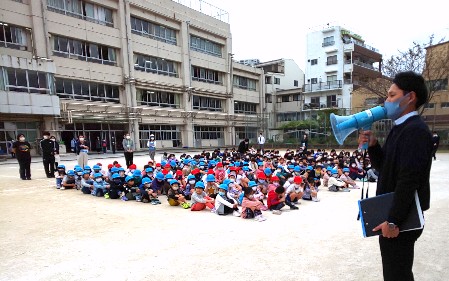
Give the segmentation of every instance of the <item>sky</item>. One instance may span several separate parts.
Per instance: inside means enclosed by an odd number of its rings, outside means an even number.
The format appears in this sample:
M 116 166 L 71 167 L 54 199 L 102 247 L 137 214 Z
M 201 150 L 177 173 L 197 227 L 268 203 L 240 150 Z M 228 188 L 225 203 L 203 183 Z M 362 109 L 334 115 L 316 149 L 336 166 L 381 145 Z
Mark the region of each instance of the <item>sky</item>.
M 428 43 L 430 35 L 435 34 L 436 42 L 445 37 L 445 41 L 449 41 L 449 22 L 444 1 L 435 0 L 419 1 L 392 1 L 380 0 L 370 2 L 374 6 L 369 7 L 368 2 L 349 0 L 345 1 L 317 0 L 312 1 L 282 0 L 273 1 L 263 0 L 205 0 L 209 3 L 228 12 L 232 36 L 232 51 L 235 60 L 256 58 L 265 61 L 283 58 L 295 60 L 301 69 L 305 71 L 306 49 L 306 36 L 312 30 L 320 29 L 328 23 L 332 26 L 342 26 L 362 36 L 366 44 L 378 49 L 385 60 L 393 55 L 398 54 L 398 50 L 404 51 L 413 46 L 413 42 Z

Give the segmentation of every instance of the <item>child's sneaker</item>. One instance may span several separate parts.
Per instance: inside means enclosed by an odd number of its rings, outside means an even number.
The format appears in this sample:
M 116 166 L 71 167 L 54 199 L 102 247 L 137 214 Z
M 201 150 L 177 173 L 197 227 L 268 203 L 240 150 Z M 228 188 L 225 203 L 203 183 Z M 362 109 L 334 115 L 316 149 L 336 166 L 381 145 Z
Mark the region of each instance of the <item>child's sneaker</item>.
M 186 209 L 190 208 L 190 207 L 189 203 L 185 202 L 181 204 L 182 208 Z
M 63 190 L 65 190 L 65 188 L 66 187 L 62 186 L 58 189 Z
M 319 201 L 321 200 L 316 197 L 312 197 L 312 201 L 315 202 L 321 202 Z
M 262 211 L 267 211 L 268 209 L 268 207 L 264 205 L 259 209 Z
M 211 209 L 211 213 L 216 213 L 216 211 L 215 207 Z
M 126 195 L 122 195 L 124 196 L 121 196 L 121 200 L 126 201 L 128 201 L 128 197 L 127 199 Z
M 255 221 L 261 222 L 266 220 L 266 218 L 261 215 L 259 215 L 255 217 Z
M 142 200 L 141 201 L 141 196 L 136 196 L 136 200 L 137 202 L 141 202 Z
M 292 205 L 290 207 L 291 210 L 297 210 L 300 208 L 296 207 L 298 206 Z
M 233 213 L 233 216 L 238 217 L 240 216 L 240 212 L 236 211 L 233 211 L 232 215 Z
M 110 199 L 109 193 L 105 193 L 104 196 L 105 199 Z
M 158 203 L 157 204 L 156 199 L 152 199 L 150 203 L 153 205 L 157 205 Z
M 282 213 L 282 211 L 280 210 L 273 210 L 272 213 L 276 215 L 281 215 Z
M 141 201 L 144 203 L 149 203 L 149 200 L 145 198 Z

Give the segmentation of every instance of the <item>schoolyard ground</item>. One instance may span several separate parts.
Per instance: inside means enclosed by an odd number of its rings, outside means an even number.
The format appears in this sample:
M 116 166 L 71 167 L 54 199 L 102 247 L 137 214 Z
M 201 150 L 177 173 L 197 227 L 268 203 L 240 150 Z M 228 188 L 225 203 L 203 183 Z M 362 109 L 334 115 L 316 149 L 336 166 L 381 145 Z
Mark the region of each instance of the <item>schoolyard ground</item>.
M 286 210 L 280 217 L 264 211 L 267 221 L 259 222 L 229 216 L 220 217 L 207 211 L 197 212 L 169 206 L 164 198 L 161 205 L 155 205 L 93 197 L 74 190 L 56 190 L 54 179 L 45 178 L 42 162 L 36 161 L 32 163 L 32 181 L 19 180 L 18 163 L 9 160 L 0 164 L 0 280 L 242 280 L 382 280 L 381 264 L 377 238 L 363 238 L 360 223 L 356 220 L 360 190 L 334 193 L 322 189 L 319 193 L 320 202 L 303 202 L 296 211 Z M 425 213 L 426 223 L 424 232 L 416 245 L 414 271 L 416 280 L 449 280 L 449 235 L 449 153 L 438 153 L 431 170 L 431 209 Z M 91 155 L 89 164 L 103 163 L 103 167 L 116 159 L 124 166 L 124 158 L 118 153 L 112 159 L 101 155 Z M 63 156 L 61 162 L 71 169 L 75 163 L 73 156 Z M 149 158 L 141 154 L 133 161 L 141 168 Z M 374 196 L 376 185 L 369 183 L 369 195 Z

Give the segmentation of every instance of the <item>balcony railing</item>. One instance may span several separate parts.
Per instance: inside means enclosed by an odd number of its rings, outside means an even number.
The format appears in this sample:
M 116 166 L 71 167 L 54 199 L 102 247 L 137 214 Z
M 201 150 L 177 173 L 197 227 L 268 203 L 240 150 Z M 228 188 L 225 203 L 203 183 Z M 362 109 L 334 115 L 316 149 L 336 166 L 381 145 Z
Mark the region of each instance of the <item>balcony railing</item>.
M 329 42 L 324 42 L 322 43 L 322 47 L 331 46 L 335 44 L 335 41 L 327 41 Z
M 371 70 L 376 70 L 373 66 L 373 65 L 366 63 L 356 60 L 354 60 L 354 64 Z
M 304 87 L 304 92 L 311 92 L 327 90 L 339 89 L 342 88 L 342 80 L 335 80 L 337 81 L 323 82 L 322 82 L 314 84 L 305 84 Z

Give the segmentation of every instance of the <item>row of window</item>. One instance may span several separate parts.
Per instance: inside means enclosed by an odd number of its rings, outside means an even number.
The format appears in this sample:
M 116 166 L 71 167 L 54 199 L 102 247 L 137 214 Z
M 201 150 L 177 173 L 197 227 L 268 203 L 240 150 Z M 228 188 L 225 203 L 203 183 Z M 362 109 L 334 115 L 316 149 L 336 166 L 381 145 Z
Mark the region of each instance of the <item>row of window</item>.
M 247 138 L 251 140 L 256 140 L 256 137 L 257 139 L 259 129 L 258 128 L 250 127 L 235 127 L 235 132 L 238 139 L 243 139 Z
M 180 97 L 178 94 L 166 92 L 149 90 L 141 89 L 137 88 L 136 93 L 137 101 L 138 105 L 155 106 L 163 107 L 180 108 Z
M 210 83 L 215 84 L 220 84 L 220 86 L 223 82 L 222 73 L 217 71 L 199 67 L 195 66 L 192 66 L 192 79 L 198 81 Z
M 193 109 L 201 110 L 214 111 L 219 111 L 219 112 L 223 111 L 222 106 L 222 100 L 218 99 L 201 96 L 199 96 L 193 95 Z
M 47 6 L 48 10 L 59 13 L 67 15 L 73 17 L 83 19 L 87 21 L 109 26 L 113 26 L 112 10 L 95 4 L 84 1 L 78 0 L 47 0 Z
M 222 57 L 222 47 L 221 45 L 211 41 L 192 35 L 190 37 L 190 48 L 193 50 L 204 53 L 219 57 Z
M 66 79 L 60 78 L 56 78 L 56 92 L 60 97 L 72 99 L 79 99 L 93 101 L 98 101 L 119 103 L 119 87 L 114 85 L 76 80 Z
M 176 31 L 173 29 L 154 23 L 141 19 L 131 16 L 131 32 L 139 35 L 148 37 L 152 39 L 164 42 L 170 44 L 175 45 L 177 44 Z
M 115 65 L 116 61 L 116 49 L 106 46 L 83 41 L 73 39 L 65 37 L 54 35 L 53 53 L 54 55 L 66 57 L 76 57 L 82 60 L 98 63 L 111 65 Z
M 252 91 L 256 91 L 256 80 L 248 78 L 235 75 L 233 77 L 233 82 L 234 86 L 244 89 L 250 90 Z
M 234 104 L 234 113 L 251 114 L 257 114 L 256 108 L 257 104 L 244 102 L 238 101 L 237 100 Z
M 177 63 L 163 58 L 158 58 L 140 54 L 134 54 L 135 68 L 136 70 L 166 75 L 177 77 L 177 67 L 178 69 Z
M 8 24 L 4 23 L 0 23 L 0 47 L 3 47 L 23 50 L 27 50 L 27 36 L 28 32 L 23 28 L 15 26 L 12 26 Z
M 146 147 L 150 134 L 154 135 L 156 140 L 179 140 L 181 139 L 181 135 L 180 130 L 176 127 L 178 126 L 170 125 L 158 125 L 140 124 L 139 127 L 139 137 L 142 143 L 142 147 Z
M 32 93 L 51 94 L 51 86 L 53 83 L 53 75 L 48 73 L 29 70 L 13 68 L 9 68 L 3 67 L 0 74 L 0 89 L 8 91 L 25 92 Z
M 285 113 L 278 113 L 276 116 L 276 118 L 277 122 L 290 121 L 296 121 L 301 120 L 300 112 L 287 112 Z
M 338 62 L 337 55 L 331 55 L 333 56 L 328 56 L 326 61 L 326 65 L 331 65 L 338 64 Z M 318 59 L 313 59 L 309 60 L 309 61 L 311 65 L 317 65 L 318 63 Z
M 219 127 L 199 126 L 194 126 L 194 129 L 195 139 L 220 139 L 224 138 L 223 127 Z

